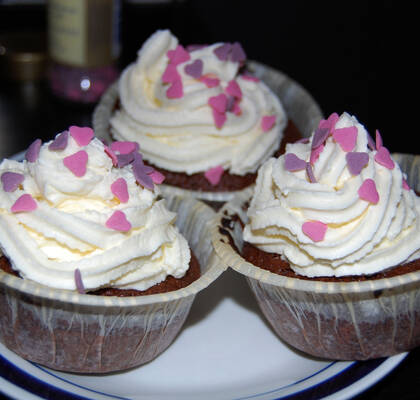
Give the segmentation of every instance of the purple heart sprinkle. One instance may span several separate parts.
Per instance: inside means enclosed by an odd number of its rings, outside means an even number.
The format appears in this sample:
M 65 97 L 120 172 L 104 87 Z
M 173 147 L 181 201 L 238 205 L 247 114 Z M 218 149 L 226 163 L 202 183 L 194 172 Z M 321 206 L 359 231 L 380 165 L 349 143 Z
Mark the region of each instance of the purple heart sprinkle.
M 372 151 L 376 150 L 376 145 L 370 134 L 367 132 L 366 132 L 368 144 L 368 146 Z
M 216 55 L 219 60 L 223 61 L 227 61 L 230 53 L 232 49 L 232 45 L 229 43 L 225 43 L 213 50 L 214 54 Z
M 244 63 L 246 59 L 246 55 L 244 50 L 239 42 L 235 42 L 232 46 L 231 53 L 230 57 L 231 61 L 235 62 Z
M 36 139 L 28 148 L 27 152 L 26 150 L 25 159 L 29 162 L 35 162 L 38 158 L 40 150 L 41 145 L 42 143 L 41 139 Z
M 349 171 L 352 175 L 359 175 L 362 169 L 367 165 L 369 161 L 369 157 L 367 153 L 363 152 L 350 152 L 346 154 L 346 158 L 347 164 Z
M 321 145 L 325 142 L 329 135 L 329 130 L 326 128 L 317 128 L 315 131 L 312 142 L 312 144 L 311 148 L 314 149 L 320 146 Z
M 24 175 L 19 173 L 9 172 L 4 172 L 1 176 L 1 180 L 4 192 L 14 192 L 23 181 L 24 179 Z
M 132 164 L 132 168 L 136 181 L 141 185 L 146 188 L 153 190 L 154 186 L 152 178 L 148 175 L 149 173 L 153 172 L 153 168 L 145 166 L 143 162 L 141 154 L 135 153 L 135 158 Z
M 69 132 L 65 131 L 56 136 L 54 140 L 48 147 L 49 150 L 52 151 L 64 150 L 67 146 L 68 142 Z
M 74 278 L 77 291 L 81 294 L 86 294 L 80 271 L 77 267 L 74 272 Z
M 196 79 L 198 79 L 202 76 L 203 68 L 203 61 L 200 59 L 196 59 L 194 62 L 185 66 L 184 70 L 186 74 Z
M 209 45 L 203 44 L 191 44 L 186 46 L 186 50 L 190 53 L 203 48 L 207 47 Z
M 287 153 L 285 156 L 285 167 L 287 171 L 293 172 L 305 169 L 306 167 L 306 162 L 298 157 L 293 153 Z
M 126 154 L 118 154 L 116 155 L 117 159 L 117 166 L 118 168 L 122 168 L 128 165 L 134 161 L 134 153 L 130 153 Z
M 307 162 L 306 165 L 306 170 L 308 178 L 311 183 L 316 183 L 317 181 L 313 172 L 313 169 L 311 163 Z

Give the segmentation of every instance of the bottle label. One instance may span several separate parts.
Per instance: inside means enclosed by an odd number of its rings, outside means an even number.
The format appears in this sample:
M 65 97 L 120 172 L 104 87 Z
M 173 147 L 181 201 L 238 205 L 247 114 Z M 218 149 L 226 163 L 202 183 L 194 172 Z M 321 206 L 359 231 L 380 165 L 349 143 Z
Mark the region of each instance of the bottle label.
M 49 54 L 54 61 L 72 66 L 83 67 L 94 67 L 107 65 L 117 59 L 120 53 L 120 34 L 119 30 L 120 14 L 120 0 L 50 0 L 48 10 L 49 36 Z

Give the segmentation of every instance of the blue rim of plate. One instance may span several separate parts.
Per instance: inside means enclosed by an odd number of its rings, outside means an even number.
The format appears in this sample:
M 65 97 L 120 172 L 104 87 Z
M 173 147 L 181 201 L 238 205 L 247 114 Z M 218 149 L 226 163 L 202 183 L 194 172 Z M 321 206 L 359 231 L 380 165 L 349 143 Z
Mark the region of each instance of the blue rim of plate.
M 271 398 L 278 400 L 312 400 L 321 399 L 327 396 L 336 394 L 354 384 L 361 379 L 366 377 L 384 364 L 390 358 L 381 358 L 365 361 L 354 361 L 337 373 L 309 387 L 287 395 L 278 397 Z M 52 400 L 89 400 L 94 398 L 69 392 L 52 384 L 43 381 L 39 378 L 25 371 L 0 354 L 0 376 L 17 388 L 28 392 L 41 398 Z M 59 376 L 39 365 L 31 362 L 31 364 L 46 373 L 68 384 L 72 385 L 76 388 L 90 392 L 93 396 L 98 395 L 109 397 L 110 399 L 129 400 L 128 398 L 97 391 L 70 381 Z M 301 383 L 306 380 L 312 378 L 336 364 L 338 362 L 331 362 L 314 373 L 291 384 L 273 389 L 269 392 L 255 394 L 235 400 L 256 399 L 261 396 L 266 396 L 271 394 L 277 396 L 279 391 Z M 387 368 L 386 372 L 381 378 L 389 372 L 404 359 L 407 353 L 398 356 L 398 362 L 393 364 L 391 368 Z M 370 385 L 366 385 L 363 390 L 367 389 Z

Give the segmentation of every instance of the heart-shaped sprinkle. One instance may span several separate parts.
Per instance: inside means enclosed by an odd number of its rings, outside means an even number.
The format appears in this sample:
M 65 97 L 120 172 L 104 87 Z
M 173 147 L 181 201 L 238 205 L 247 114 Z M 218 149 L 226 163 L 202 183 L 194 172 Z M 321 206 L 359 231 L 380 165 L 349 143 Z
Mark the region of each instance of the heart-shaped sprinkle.
M 226 110 L 227 112 L 231 112 L 234 108 L 235 103 L 236 99 L 232 96 L 231 95 L 227 96 L 227 101 Z
M 241 89 L 236 80 L 233 80 L 229 81 L 227 86 L 225 90 L 227 94 L 228 94 L 238 99 L 241 99 L 242 97 L 242 93 Z
M 104 152 L 111 158 L 113 166 L 117 166 L 118 164 L 118 160 L 116 155 L 108 146 L 104 145 Z
M 172 83 L 178 80 L 181 80 L 181 77 L 177 70 L 176 65 L 172 64 L 168 64 L 161 78 L 163 83 Z
M 178 45 L 174 50 L 170 50 L 166 53 L 169 59 L 171 64 L 177 65 L 190 60 L 190 54 L 186 51 L 182 45 Z
M 350 152 L 346 154 L 346 160 L 349 171 L 352 175 L 359 175 L 363 168 L 367 165 L 369 161 L 369 157 L 367 153 L 363 152 Z
M 354 126 L 350 126 L 352 127 L 348 127 L 336 129 L 333 130 L 332 135 L 335 141 L 339 144 L 343 151 L 348 152 L 352 151 L 356 144 L 358 132 L 357 128 Z
M 77 267 L 74 272 L 74 277 L 76 288 L 79 294 L 85 294 L 85 288 L 82 279 L 80 270 Z
M 141 185 L 146 188 L 153 190 L 154 184 L 152 178 L 148 175 L 154 171 L 153 168 L 147 166 L 143 164 L 142 156 L 138 153 L 134 153 L 134 160 L 132 163 L 132 168 L 136 181 Z
M 170 99 L 175 99 L 184 97 L 183 96 L 183 87 L 181 79 L 173 82 L 166 92 L 166 96 Z
M 316 183 L 317 181 L 313 171 L 312 164 L 309 162 L 307 162 L 306 165 L 306 171 L 308 178 L 311 183 Z
M 37 204 L 30 194 L 23 194 L 18 198 L 12 206 L 11 208 L 11 212 L 15 213 L 22 212 L 26 212 L 33 211 L 37 208 Z
M 163 174 L 156 170 L 154 170 L 154 171 L 149 174 L 148 174 L 151 178 L 153 182 L 153 183 L 157 184 L 161 184 L 165 180 L 165 176 Z
M 232 45 L 229 43 L 225 43 L 220 46 L 214 49 L 213 52 L 219 60 L 223 61 L 227 61 L 232 49 Z
M 358 190 L 358 194 L 360 199 L 367 201 L 373 204 L 377 204 L 379 201 L 379 195 L 377 191 L 375 182 L 371 179 L 366 179 L 362 184 Z
M 76 177 L 80 177 L 84 176 L 87 170 L 88 155 L 86 151 L 82 150 L 81 150 L 69 156 L 68 156 L 63 159 L 63 163 Z
M 55 137 L 54 141 L 49 144 L 48 149 L 51 151 L 59 151 L 64 150 L 67 146 L 68 142 L 69 132 L 68 131 L 64 131 Z
M 246 54 L 241 45 L 239 42 L 235 42 L 232 46 L 230 56 L 230 60 L 234 62 L 238 62 L 241 64 L 245 62 L 246 60 Z
M 328 226 L 325 224 L 319 221 L 306 221 L 302 226 L 302 230 L 305 235 L 309 237 L 312 241 L 317 242 L 324 240 L 325 236 Z
M 84 146 L 88 145 L 93 138 L 94 137 L 94 133 L 92 129 L 88 127 L 84 127 L 72 126 L 68 129 L 70 134 L 79 146 Z
M 402 181 L 402 186 L 404 190 L 410 191 L 411 189 L 406 180 L 404 178 Z
M 366 131 L 368 146 L 372 151 L 376 150 L 376 146 L 375 141 L 372 139 L 371 135 L 367 132 Z
M 263 132 L 266 132 L 270 130 L 274 125 L 276 121 L 276 116 L 274 115 L 265 115 L 267 116 L 263 116 L 261 120 L 261 127 Z
M 111 148 L 117 155 L 120 154 L 128 154 L 137 151 L 139 151 L 140 147 L 138 143 L 137 142 L 127 141 L 116 141 L 112 143 L 111 144 Z
M 186 46 L 186 50 L 190 53 L 195 51 L 198 50 L 202 49 L 208 46 L 209 45 L 203 44 L 191 44 Z
M 330 132 L 334 129 L 336 124 L 339 119 L 339 115 L 337 113 L 333 113 L 326 119 L 328 120 L 321 120 L 319 124 L 319 128 L 327 129 Z
M 382 146 L 383 148 L 383 141 L 380 133 L 379 130 L 376 130 L 375 133 L 376 145 L 376 149 L 379 150 Z
M 122 168 L 128 165 L 133 162 L 135 157 L 133 151 L 132 153 L 124 154 L 118 154 L 117 157 L 117 164 L 118 168 Z
M 314 149 L 324 144 L 324 143 L 327 139 L 329 135 L 329 129 L 324 127 L 325 128 L 318 128 L 316 129 L 312 140 L 312 144 L 311 148 Z
M 38 158 L 42 142 L 41 139 L 36 139 L 28 148 L 25 154 L 25 159 L 29 162 L 36 162 L 36 161 Z
M 212 109 L 213 121 L 214 119 L 215 126 L 219 129 L 221 129 L 225 123 L 227 119 L 227 118 L 225 113 L 221 113 L 215 109 Z
M 208 103 L 213 110 L 215 110 L 220 113 L 224 113 L 226 111 L 227 103 L 227 96 L 223 93 L 216 96 L 213 96 L 209 98 Z
M 313 166 L 315 163 L 318 159 L 320 155 L 324 149 L 325 146 L 323 144 L 319 146 L 313 149 L 312 149 L 310 157 L 310 161 L 309 161 Z
M 189 64 L 187 64 L 184 68 L 185 73 L 190 76 L 196 79 L 198 79 L 202 76 L 203 68 L 203 61 L 200 59 L 196 59 L 193 63 Z
M 125 179 L 123 178 L 119 178 L 111 184 L 111 191 L 118 199 L 121 203 L 127 203 L 129 199 L 129 196 L 127 184 Z
M 24 180 L 24 175 L 19 173 L 11 172 L 4 172 L 1 176 L 1 180 L 4 192 L 11 192 L 15 191 Z
M 224 170 L 222 166 L 217 166 L 207 170 L 204 174 L 205 178 L 209 181 L 211 185 L 215 186 L 216 185 L 219 183 L 223 174 Z
M 285 169 L 288 171 L 293 172 L 305 169 L 306 167 L 306 161 L 303 160 L 298 157 L 293 153 L 287 153 L 285 156 Z
M 377 151 L 374 158 L 377 163 L 391 170 L 395 167 L 395 164 L 391 157 L 389 152 L 388 149 L 382 146 Z
M 199 81 L 203 83 L 209 88 L 217 87 L 220 83 L 220 81 L 218 78 L 209 76 L 201 76 L 199 79 Z
M 241 77 L 242 79 L 254 82 L 258 82 L 260 81 L 259 78 L 256 77 L 248 74 L 245 74 L 241 75 Z
M 127 232 L 131 229 L 131 225 L 129 221 L 127 220 L 126 216 L 122 211 L 118 210 L 116 210 L 106 222 L 105 224 L 108 228 L 122 232 Z

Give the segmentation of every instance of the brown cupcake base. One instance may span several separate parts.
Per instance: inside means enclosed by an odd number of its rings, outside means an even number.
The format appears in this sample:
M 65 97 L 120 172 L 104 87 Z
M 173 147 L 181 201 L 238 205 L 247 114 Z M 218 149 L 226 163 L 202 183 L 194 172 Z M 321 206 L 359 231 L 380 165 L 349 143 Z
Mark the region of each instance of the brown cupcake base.
M 150 295 L 164 293 L 181 289 L 189 285 L 200 277 L 200 266 L 195 254 L 191 251 L 191 259 L 189 268 L 184 276 L 180 278 L 176 278 L 172 276 L 168 276 L 165 280 L 143 291 L 132 289 L 103 288 L 88 292 L 89 295 L 126 297 Z M 9 261 L 5 256 L 0 256 L 0 269 L 7 273 L 20 277 L 20 275 L 14 270 L 12 268 Z

